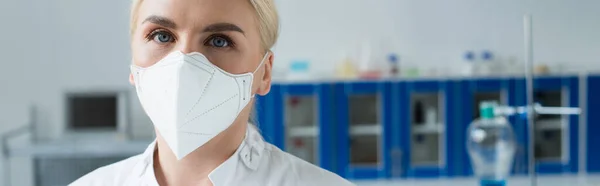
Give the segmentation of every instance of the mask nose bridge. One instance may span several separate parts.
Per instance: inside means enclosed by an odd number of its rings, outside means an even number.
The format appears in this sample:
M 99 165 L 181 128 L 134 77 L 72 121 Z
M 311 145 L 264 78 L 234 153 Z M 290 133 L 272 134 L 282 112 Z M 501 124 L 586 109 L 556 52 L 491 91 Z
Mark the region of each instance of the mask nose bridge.
M 184 54 L 182 59 L 184 62 L 193 64 L 205 70 L 209 71 L 214 70 L 212 69 L 217 67 L 213 64 L 213 63 L 208 60 L 208 58 L 201 53 L 197 52 L 190 52 L 192 53 L 188 53 Z

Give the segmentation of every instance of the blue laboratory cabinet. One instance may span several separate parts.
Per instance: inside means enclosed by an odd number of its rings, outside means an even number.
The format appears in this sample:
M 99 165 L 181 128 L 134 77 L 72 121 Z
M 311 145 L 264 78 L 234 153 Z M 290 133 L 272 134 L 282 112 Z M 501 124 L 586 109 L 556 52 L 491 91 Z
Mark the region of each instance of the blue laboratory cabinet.
M 354 82 L 338 82 L 334 84 L 334 104 L 336 127 L 336 141 L 337 173 L 342 176 L 349 179 L 372 179 L 389 177 L 391 164 L 390 157 L 390 139 L 392 135 L 390 110 L 392 104 L 391 97 L 391 83 L 386 81 L 358 81 Z
M 527 150 L 530 145 L 534 145 L 534 152 L 536 164 L 536 171 L 542 174 L 561 173 L 576 173 L 578 170 L 579 115 L 536 115 L 535 119 L 534 134 L 534 142 L 528 141 L 528 132 L 519 135 L 526 138 L 525 146 Z M 545 77 L 536 77 L 534 80 L 534 102 L 549 107 L 579 107 L 579 78 L 576 76 L 549 76 Z M 518 78 L 516 84 L 516 91 L 519 98 L 526 98 L 526 83 L 524 78 Z M 523 126 L 527 125 L 527 119 L 517 120 L 517 125 Z M 526 105 L 526 99 L 519 99 L 516 105 Z M 529 162 L 528 157 L 524 161 Z
M 393 173 L 400 172 L 400 176 L 405 177 L 430 177 L 449 176 L 458 172 L 455 168 L 460 161 L 459 157 L 460 153 L 454 150 L 462 140 L 457 140 L 458 129 L 455 125 L 457 124 L 455 114 L 459 109 L 454 107 L 456 98 L 455 89 L 455 81 L 451 80 L 414 80 L 404 82 L 394 83 L 398 87 L 393 89 L 393 97 L 394 103 L 392 107 L 393 115 L 398 117 L 393 118 L 394 131 L 398 130 L 396 126 L 400 126 L 398 134 L 393 136 L 393 141 L 400 141 L 400 148 L 403 155 L 401 160 L 402 170 L 396 170 L 394 165 Z M 399 96 L 399 100 L 394 98 Z
M 466 147 L 466 131 L 468 126 L 478 115 L 478 105 L 481 101 L 496 100 L 502 105 L 523 106 L 527 103 L 524 77 L 498 77 L 494 78 L 474 78 L 354 81 L 338 81 L 303 83 L 274 83 L 269 94 L 258 97 L 255 108 L 257 112 L 257 123 L 266 141 L 298 157 L 349 179 L 378 179 L 452 177 L 472 176 L 473 172 Z M 600 143 L 600 113 L 600 75 L 578 76 L 558 76 L 536 77 L 534 81 L 534 101 L 545 106 L 556 106 L 579 107 L 583 100 L 585 122 L 580 124 L 580 116 L 537 115 L 533 142 L 528 141 L 527 117 L 519 116 L 507 117 L 514 128 L 518 145 L 512 170 L 513 174 L 528 174 L 528 145 L 534 145 L 537 172 L 544 174 L 578 172 L 580 155 L 585 158 L 586 171 L 600 173 L 600 154 L 600 150 L 593 145 Z M 580 141 L 579 126 L 584 125 L 586 134 Z M 578 143 L 584 140 L 586 149 L 580 151 Z
M 261 97 L 258 105 L 260 122 L 265 139 L 293 155 L 330 171 L 334 171 L 334 154 L 336 149 L 334 143 L 334 119 L 332 109 L 332 86 L 328 83 L 290 83 L 286 84 L 274 84 L 269 94 L 265 97 Z
M 587 110 L 584 112 L 587 117 L 586 120 L 586 133 L 587 139 L 586 143 L 587 150 L 586 159 L 587 171 L 596 173 L 600 172 L 600 149 L 598 145 L 600 144 L 600 75 L 596 75 L 587 77 L 586 84 L 587 93 L 585 94 L 587 97 Z

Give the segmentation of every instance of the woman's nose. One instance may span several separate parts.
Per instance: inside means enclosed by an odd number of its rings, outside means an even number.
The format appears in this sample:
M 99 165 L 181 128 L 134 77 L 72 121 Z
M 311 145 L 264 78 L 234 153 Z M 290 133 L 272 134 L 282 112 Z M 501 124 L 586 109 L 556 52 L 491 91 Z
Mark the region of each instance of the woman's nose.
M 200 50 L 201 44 L 198 42 L 193 42 L 195 41 L 191 38 L 187 37 L 184 39 L 180 39 L 178 44 L 175 50 L 181 51 L 182 53 L 186 54 L 194 52 L 201 52 Z

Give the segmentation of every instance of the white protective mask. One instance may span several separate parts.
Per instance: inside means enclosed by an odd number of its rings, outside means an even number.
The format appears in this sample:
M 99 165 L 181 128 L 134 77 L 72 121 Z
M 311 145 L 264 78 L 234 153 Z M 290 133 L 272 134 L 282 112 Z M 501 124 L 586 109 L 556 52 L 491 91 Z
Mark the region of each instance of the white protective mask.
M 194 150 L 203 145 L 230 126 L 253 97 L 252 90 L 253 75 L 262 65 L 267 56 L 266 54 L 254 72 L 241 74 L 231 74 L 214 65 L 203 55 L 197 52 L 186 54 L 178 51 L 170 54 L 152 66 L 145 68 L 132 65 L 130 70 L 133 75 L 138 97 L 144 110 L 176 156 L 181 159 Z

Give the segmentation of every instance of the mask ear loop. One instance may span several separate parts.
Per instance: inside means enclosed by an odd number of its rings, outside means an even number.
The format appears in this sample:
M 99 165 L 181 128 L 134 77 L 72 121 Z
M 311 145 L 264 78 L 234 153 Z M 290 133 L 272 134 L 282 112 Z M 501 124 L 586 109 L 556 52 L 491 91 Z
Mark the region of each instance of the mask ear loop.
M 264 56 L 260 63 L 253 72 L 252 74 L 255 74 L 260 68 L 264 63 L 265 59 L 267 59 L 269 52 L 266 52 Z
M 264 56 L 260 63 L 252 73 L 252 80 L 253 82 L 254 75 L 260 68 L 260 67 L 264 65 L 264 61 L 267 59 L 269 52 L 266 52 Z M 256 95 L 251 93 L 251 98 L 254 98 L 255 96 Z M 244 80 L 243 79 L 244 87 L 246 87 L 245 85 L 246 81 Z M 250 89 L 253 87 L 249 87 Z M 246 100 L 246 98 L 243 99 Z

